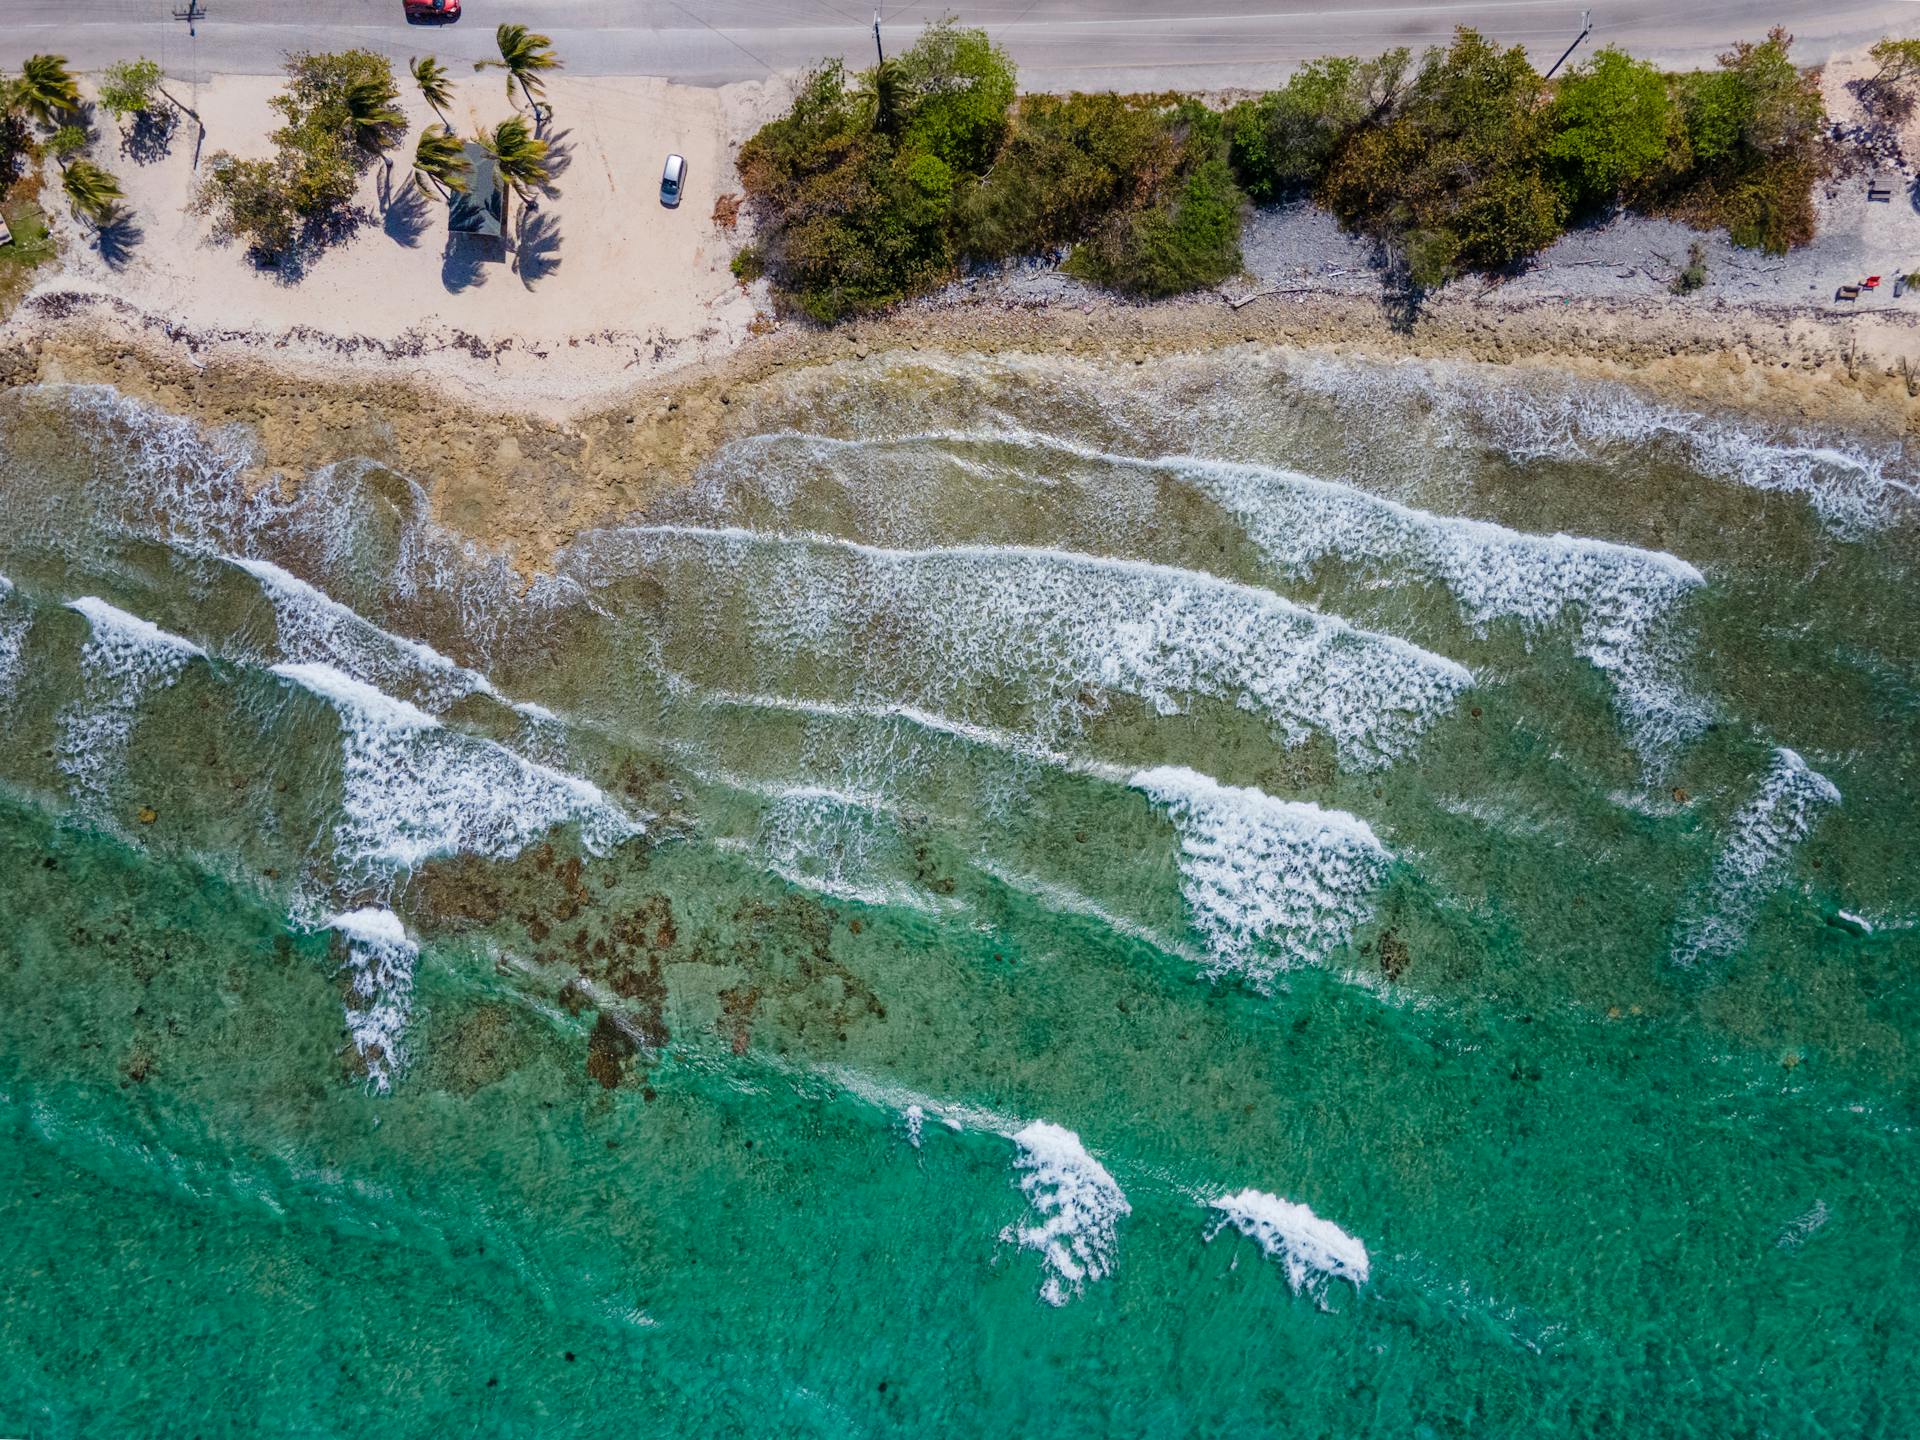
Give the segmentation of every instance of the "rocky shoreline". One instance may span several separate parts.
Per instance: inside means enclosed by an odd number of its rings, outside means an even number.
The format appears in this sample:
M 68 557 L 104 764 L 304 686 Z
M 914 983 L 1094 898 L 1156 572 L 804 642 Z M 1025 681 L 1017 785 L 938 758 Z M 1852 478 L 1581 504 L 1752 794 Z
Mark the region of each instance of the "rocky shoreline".
M 352 353 L 321 369 L 291 356 L 270 337 L 207 336 L 94 305 L 27 305 L 0 333 L 0 384 L 103 383 L 207 426 L 246 425 L 257 438 L 261 473 L 296 475 L 339 458 L 366 457 L 418 480 L 443 523 L 511 556 L 529 574 L 578 532 L 628 516 L 689 477 L 727 434 L 734 396 L 787 367 L 859 362 L 893 349 L 925 349 L 959 353 L 1067 353 L 1105 363 L 1150 365 L 1158 355 L 1242 345 L 1312 349 L 1377 360 L 1448 359 L 1540 368 L 1632 386 L 1654 399 L 1696 410 L 1733 412 L 1776 425 L 1817 427 L 1865 443 L 1898 444 L 1920 436 L 1920 318 L 1897 310 L 1838 316 L 1825 309 L 1671 299 L 1638 302 L 1445 295 L 1408 321 L 1373 296 L 1313 292 L 1264 295 L 1235 307 L 1218 294 L 1141 306 L 1095 297 L 1031 300 L 989 286 L 971 295 L 950 292 L 884 317 L 827 331 L 788 325 L 751 338 L 727 356 L 659 376 L 569 416 L 468 405 L 427 384 L 397 382 L 386 372 L 355 378 Z

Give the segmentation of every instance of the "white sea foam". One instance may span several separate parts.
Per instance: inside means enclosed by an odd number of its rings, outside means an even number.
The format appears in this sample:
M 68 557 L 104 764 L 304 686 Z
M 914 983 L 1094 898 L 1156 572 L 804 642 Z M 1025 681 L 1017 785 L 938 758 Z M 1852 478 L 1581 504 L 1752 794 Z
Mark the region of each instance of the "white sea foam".
M 8 577 L 0 574 L 0 703 L 11 697 L 17 685 L 22 650 L 31 619 L 16 604 L 10 602 L 16 590 Z
M 1794 848 L 1809 834 L 1828 809 L 1841 803 L 1841 793 L 1827 778 L 1809 768 L 1799 755 L 1785 747 L 1774 750 L 1772 763 L 1756 794 L 1735 814 L 1704 891 L 1690 904 L 1677 928 L 1672 953 L 1673 962 L 1686 968 L 1726 958 L 1744 946 L 1750 924 L 1762 901 L 1785 878 Z
M 1011 759 L 1025 760 L 1111 782 L 1125 783 L 1131 774 L 1125 767 L 1072 755 L 1038 743 L 1012 731 L 953 718 L 920 707 L 892 702 L 835 702 L 777 695 L 711 690 L 700 696 L 701 702 L 721 706 L 734 706 L 825 718 L 900 722 L 934 735 L 995 751 Z
M 90 595 L 71 602 L 69 607 L 86 618 L 91 632 L 81 652 L 82 696 L 61 711 L 58 762 L 81 801 L 96 804 L 105 802 L 110 767 L 123 756 L 140 702 L 153 689 L 171 686 L 191 659 L 206 657 L 198 646 Z
M 1230 787 L 1184 767 L 1167 766 L 1137 773 L 1132 783 L 1167 810 L 1179 836 L 1182 886 L 1193 924 L 1207 944 L 1214 974 L 1235 973 L 1264 989 L 1281 970 L 1323 962 L 1372 912 L 1372 897 L 1393 859 L 1363 820 L 1306 803 L 1277 800 L 1254 788 Z
M 1208 1202 L 1221 1216 L 1207 1236 L 1209 1243 L 1228 1223 L 1257 1243 L 1268 1257 L 1280 1264 L 1295 1295 L 1308 1293 L 1325 1309 L 1328 1284 L 1336 1280 L 1347 1281 L 1357 1290 L 1367 1285 L 1371 1265 L 1365 1244 L 1336 1225 L 1318 1216 L 1307 1206 L 1250 1188 Z
M 1173 460 L 1165 462 L 1241 519 L 1250 537 L 1282 573 L 1304 574 L 1328 556 L 1392 580 L 1429 580 L 1452 593 L 1468 623 L 1481 631 L 1497 620 L 1514 620 L 1529 630 L 1540 630 L 1566 614 L 1578 617 L 1577 652 L 1610 677 L 1623 727 L 1649 759 L 1699 734 L 1711 718 L 1707 705 L 1686 693 L 1678 679 L 1683 654 L 1658 631 L 1687 593 L 1705 584 L 1699 570 L 1672 555 L 1581 537 L 1527 534 L 1475 519 L 1434 515 L 1333 482 L 1252 466 Z
M 1584 381 L 1571 385 L 1488 365 L 1444 360 L 1365 363 L 1327 356 L 1302 356 L 1288 366 L 1294 383 L 1375 417 L 1416 406 L 1444 443 L 1493 444 L 1517 462 L 1535 459 L 1602 459 L 1629 447 L 1642 454 L 1668 453 L 1699 473 L 1750 488 L 1802 495 L 1833 531 L 1850 535 L 1885 525 L 1911 510 L 1919 490 L 1897 452 L 1872 453 L 1848 441 L 1798 431 L 1764 435 L 1747 426 L 1654 402 L 1628 386 Z
M 343 816 L 335 831 L 336 856 L 350 874 L 370 878 L 410 870 L 430 857 L 463 851 L 496 857 L 509 857 L 557 825 L 575 821 L 588 848 L 602 850 L 639 829 L 590 782 L 533 763 L 500 745 L 447 729 L 418 707 L 384 693 L 325 664 L 275 665 L 272 673 L 330 702 L 339 717 L 343 734 Z
M 1836 911 L 1837 917 L 1858 928 L 1861 933 L 1870 935 L 1875 931 L 1875 925 L 1865 917 L 1843 908 Z
M 983 545 L 900 551 L 827 537 L 656 525 L 611 533 L 597 542 L 624 570 L 697 571 L 670 579 L 711 597 L 710 612 L 744 609 L 754 647 L 773 662 L 848 671 L 856 702 L 904 703 L 961 717 L 986 694 L 1015 692 L 1038 702 L 1030 722 L 1045 740 L 1074 732 L 1102 688 L 1138 696 L 1169 714 L 1198 697 L 1222 699 L 1262 714 L 1293 744 L 1324 733 L 1350 768 L 1380 767 L 1405 754 L 1473 681 L 1463 666 L 1394 637 L 1368 632 L 1258 589 L 1190 570 L 1056 550 Z
M 1534 632 L 1571 615 L 1577 627 L 1576 651 L 1609 676 L 1624 729 L 1649 760 L 1697 734 L 1711 718 L 1705 705 L 1681 685 L 1684 648 L 1665 626 L 1685 594 L 1705 584 L 1696 568 L 1669 554 L 1592 538 L 1524 533 L 1482 520 L 1429 513 L 1345 484 L 1275 467 L 1174 454 L 1151 458 L 1116 453 L 1015 425 L 989 430 L 930 430 L 848 441 L 784 431 L 743 444 L 784 441 L 836 451 L 1001 444 L 1064 455 L 1097 464 L 1178 477 L 1235 515 L 1271 565 L 1282 575 L 1302 576 L 1332 558 L 1381 583 L 1433 583 L 1450 591 L 1467 623 L 1482 632 L 1494 621 L 1511 620 Z M 1132 528 L 1150 527 L 1156 518 L 1150 514 L 1128 521 Z M 1115 503 L 1111 484 L 1101 491 L 1102 503 Z
M 1497 620 L 1512 620 L 1533 632 L 1570 615 L 1577 626 L 1576 651 L 1609 676 L 1625 729 L 1649 758 L 1695 736 L 1711 716 L 1679 683 L 1684 651 L 1662 628 L 1684 595 L 1705 583 L 1697 569 L 1672 555 L 1597 539 L 1520 532 L 1485 521 L 1429 513 L 1339 482 L 1276 467 L 1173 454 L 1150 458 L 1114 452 L 1011 424 L 988 429 L 932 429 L 849 439 L 786 430 L 733 442 L 745 463 L 722 468 L 721 477 L 740 469 L 761 494 L 783 470 L 766 453 L 785 445 L 833 457 L 830 474 L 846 469 L 846 455 L 912 455 L 938 445 L 942 460 L 952 460 L 952 447 L 1007 446 L 1085 461 L 1101 467 L 1100 505 L 1144 512 L 1124 515 L 1123 532 L 1150 531 L 1161 519 L 1150 509 L 1150 489 L 1127 504 L 1132 491 L 1109 482 L 1114 469 L 1173 476 L 1201 491 L 1237 517 L 1272 566 L 1283 575 L 1303 577 L 1330 558 L 1384 583 L 1431 583 L 1449 590 L 1468 624 L 1481 631 Z M 865 483 L 857 494 L 861 511 L 884 529 L 924 528 L 925 522 L 904 516 L 928 490 L 922 466 L 892 467 L 885 476 L 900 493 L 889 511 Z M 1033 476 L 1021 470 L 1021 483 L 1053 485 Z
M 280 650 L 287 661 L 329 664 L 385 692 L 410 691 L 424 707 L 436 713 L 469 694 L 498 695 L 485 676 L 461 666 L 422 642 L 388 632 L 271 561 L 250 557 L 225 557 L 254 578 L 275 610 Z
M 385 1094 L 407 1058 L 403 1040 L 411 1011 L 414 966 L 419 951 L 394 912 L 380 907 L 367 907 L 331 916 L 324 925 L 340 934 L 347 943 L 347 967 L 351 974 L 351 996 L 344 1007 L 348 1032 L 375 1089 Z
M 1007 1226 L 1000 1239 L 1040 1253 L 1047 1273 L 1039 1294 L 1050 1305 L 1061 1306 L 1084 1292 L 1086 1284 L 1104 1279 L 1115 1266 L 1118 1222 L 1132 1212 L 1129 1202 L 1109 1172 L 1083 1147 L 1077 1134 L 1049 1122 L 1035 1121 L 1009 1136 L 1018 1148 L 1015 1164 L 1019 1172 L 1019 1185 L 1029 1200 L 1036 1223 Z

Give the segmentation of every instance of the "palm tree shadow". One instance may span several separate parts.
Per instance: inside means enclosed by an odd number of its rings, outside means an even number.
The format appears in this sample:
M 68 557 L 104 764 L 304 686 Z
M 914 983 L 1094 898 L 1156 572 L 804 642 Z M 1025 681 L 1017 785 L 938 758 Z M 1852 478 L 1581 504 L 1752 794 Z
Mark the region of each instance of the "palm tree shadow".
M 484 265 L 505 258 L 503 241 L 483 237 L 457 234 L 449 236 L 443 258 L 442 283 L 449 293 L 456 293 L 485 284 L 486 276 Z
M 383 218 L 383 228 L 388 237 L 404 248 L 418 248 L 424 234 L 432 222 L 432 215 L 418 186 L 407 184 L 390 200 Z
M 552 182 L 566 172 L 574 160 L 574 146 L 570 139 L 571 130 L 558 133 L 547 139 L 545 162 L 546 179 L 540 188 L 549 195 L 559 194 Z
M 522 284 L 529 290 L 560 267 L 559 249 L 561 240 L 558 218 L 547 210 L 534 211 L 523 208 L 518 226 L 517 241 L 517 268 Z
M 133 212 L 116 206 L 106 217 L 95 233 L 95 245 L 104 262 L 113 270 L 121 270 L 131 261 L 137 248 L 146 237 Z

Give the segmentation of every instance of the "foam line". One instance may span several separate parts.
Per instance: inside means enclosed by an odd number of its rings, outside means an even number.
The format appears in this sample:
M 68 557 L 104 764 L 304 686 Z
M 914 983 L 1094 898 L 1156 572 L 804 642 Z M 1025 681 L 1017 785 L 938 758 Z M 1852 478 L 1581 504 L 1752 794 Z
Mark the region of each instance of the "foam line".
M 1118 1222 L 1132 1212 L 1129 1202 L 1109 1172 L 1084 1148 L 1076 1134 L 1050 1122 L 1034 1121 L 1009 1136 L 1017 1148 L 1015 1164 L 1036 1223 L 1008 1226 L 1001 1232 L 1001 1240 L 1041 1254 L 1046 1275 L 1039 1294 L 1046 1303 L 1057 1307 L 1084 1293 L 1086 1285 L 1107 1277 L 1115 1266 Z
M 15 608 L 7 603 L 15 593 L 15 587 L 8 577 L 0 574 L 0 703 L 11 697 L 17 684 L 24 641 L 31 622 L 27 615 L 11 613 Z
M 507 858 L 560 823 L 576 822 L 589 849 L 602 850 L 640 829 L 588 781 L 534 763 L 495 743 L 445 729 L 429 714 L 323 663 L 274 665 L 271 673 L 329 702 L 339 716 L 343 737 L 343 819 L 335 831 L 336 854 L 349 873 L 369 877 L 407 872 L 433 856 L 463 852 Z
M 690 561 L 703 569 L 685 583 L 725 592 L 750 611 L 753 642 L 785 660 L 813 659 L 855 670 L 854 684 L 883 693 L 854 696 L 960 714 L 981 693 L 1016 685 L 1046 703 L 1039 725 L 1049 734 L 1074 732 L 1099 688 L 1133 694 L 1170 715 L 1198 696 L 1223 699 L 1262 714 L 1294 744 L 1322 732 L 1350 768 L 1378 768 L 1405 754 L 1473 681 L 1464 667 L 1395 637 L 1367 632 L 1259 589 L 1191 570 L 1044 548 L 979 546 L 902 550 L 811 534 L 777 535 L 726 527 L 650 526 L 606 533 L 601 547 L 630 547 L 626 569 L 660 568 Z M 912 644 L 877 645 L 874 637 L 897 635 L 904 623 L 916 629 Z
M 1117 913 L 1086 896 L 1062 886 L 1002 866 L 982 857 L 974 861 L 975 868 L 1011 889 L 1024 894 L 1043 907 L 1056 913 L 1074 915 L 1094 922 L 1118 934 L 1140 941 L 1165 954 L 1179 958 L 1204 968 L 1211 964 L 1210 959 L 1187 946 Z
M 1570 613 L 1578 626 L 1575 650 L 1609 677 L 1623 725 L 1641 752 L 1650 759 L 1695 736 L 1712 717 L 1679 683 L 1683 657 L 1657 633 L 1685 596 L 1706 583 L 1697 568 L 1670 554 L 1599 539 L 1522 532 L 1474 518 L 1436 515 L 1346 484 L 1276 467 L 1171 453 L 1152 458 L 1118 453 L 1013 425 L 987 430 L 932 429 L 849 440 L 787 430 L 734 443 L 750 449 L 797 443 L 809 452 L 945 446 L 1012 445 L 1098 464 L 1180 479 L 1234 514 L 1276 572 L 1302 578 L 1327 559 L 1336 559 L 1382 582 L 1430 582 L 1450 592 L 1465 622 L 1480 633 L 1497 620 L 1512 620 L 1533 632 Z
M 1720 482 L 1803 497 L 1832 531 L 1845 536 L 1883 527 L 1911 510 L 1920 487 L 1894 474 L 1895 452 L 1878 455 L 1815 435 L 1789 432 L 1770 439 L 1737 424 L 1653 402 L 1626 385 L 1590 383 L 1547 385 L 1492 366 L 1452 361 L 1412 361 L 1363 365 L 1328 356 L 1304 357 L 1289 370 L 1293 381 L 1342 405 L 1376 414 L 1415 402 L 1448 441 L 1457 430 L 1468 443 L 1492 443 L 1518 463 L 1541 458 L 1591 460 L 1625 445 L 1644 451 L 1670 446 L 1693 468 Z
M 1827 778 L 1812 770 L 1796 752 L 1783 747 L 1774 750 L 1772 763 L 1756 794 L 1735 815 L 1704 891 L 1682 915 L 1671 954 L 1675 964 L 1688 968 L 1730 957 L 1744 946 L 1751 923 L 1765 897 L 1786 878 L 1794 851 L 1829 809 L 1841 803 L 1841 793 Z
M 280 646 L 286 661 L 327 663 L 386 691 L 410 687 L 428 708 L 437 712 L 469 694 L 499 695 L 485 676 L 461 666 L 425 643 L 388 632 L 271 561 L 250 557 L 222 557 L 254 578 L 275 611 Z
M 379 907 L 365 907 L 331 916 L 324 924 L 346 940 L 351 993 L 344 1006 L 349 1037 L 366 1067 L 370 1085 L 381 1094 L 390 1090 L 393 1078 L 407 1060 L 403 1037 L 410 1017 L 415 963 L 419 950 L 393 911 Z
M 1314 1213 L 1308 1206 L 1249 1188 L 1208 1202 L 1219 1215 L 1219 1222 L 1206 1237 L 1209 1242 L 1228 1224 L 1259 1245 L 1265 1254 L 1281 1266 L 1295 1295 L 1310 1294 L 1325 1309 L 1328 1285 L 1337 1280 L 1349 1282 L 1357 1291 L 1368 1283 L 1371 1262 L 1362 1241 Z
M 68 607 L 87 619 L 90 634 L 81 651 L 82 696 L 61 711 L 58 763 L 82 801 L 98 806 L 106 803 L 109 767 L 124 755 L 141 700 L 151 689 L 171 686 L 191 659 L 206 657 L 200 646 L 90 595 L 70 602 Z
M 1182 887 L 1193 926 L 1207 943 L 1210 973 L 1240 975 L 1257 988 L 1268 988 L 1277 974 L 1297 966 L 1322 964 L 1372 913 L 1372 895 L 1384 878 L 1393 858 L 1363 820 L 1307 803 L 1277 800 L 1254 788 L 1230 787 L 1184 767 L 1166 766 L 1137 773 L 1132 783 L 1166 809 L 1179 838 Z

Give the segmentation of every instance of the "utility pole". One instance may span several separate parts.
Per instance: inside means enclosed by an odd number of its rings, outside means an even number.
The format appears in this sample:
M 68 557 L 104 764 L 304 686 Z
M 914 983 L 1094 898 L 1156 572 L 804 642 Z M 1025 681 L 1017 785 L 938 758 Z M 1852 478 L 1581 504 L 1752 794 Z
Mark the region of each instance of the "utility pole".
M 1562 55 L 1546 73 L 1543 79 L 1550 79 L 1572 54 L 1592 30 L 1591 10 L 1582 10 L 1582 28 Z
M 880 10 L 877 6 L 874 11 L 873 28 L 878 63 L 884 64 L 885 59 L 881 43 L 881 34 L 880 30 L 881 20 Z

